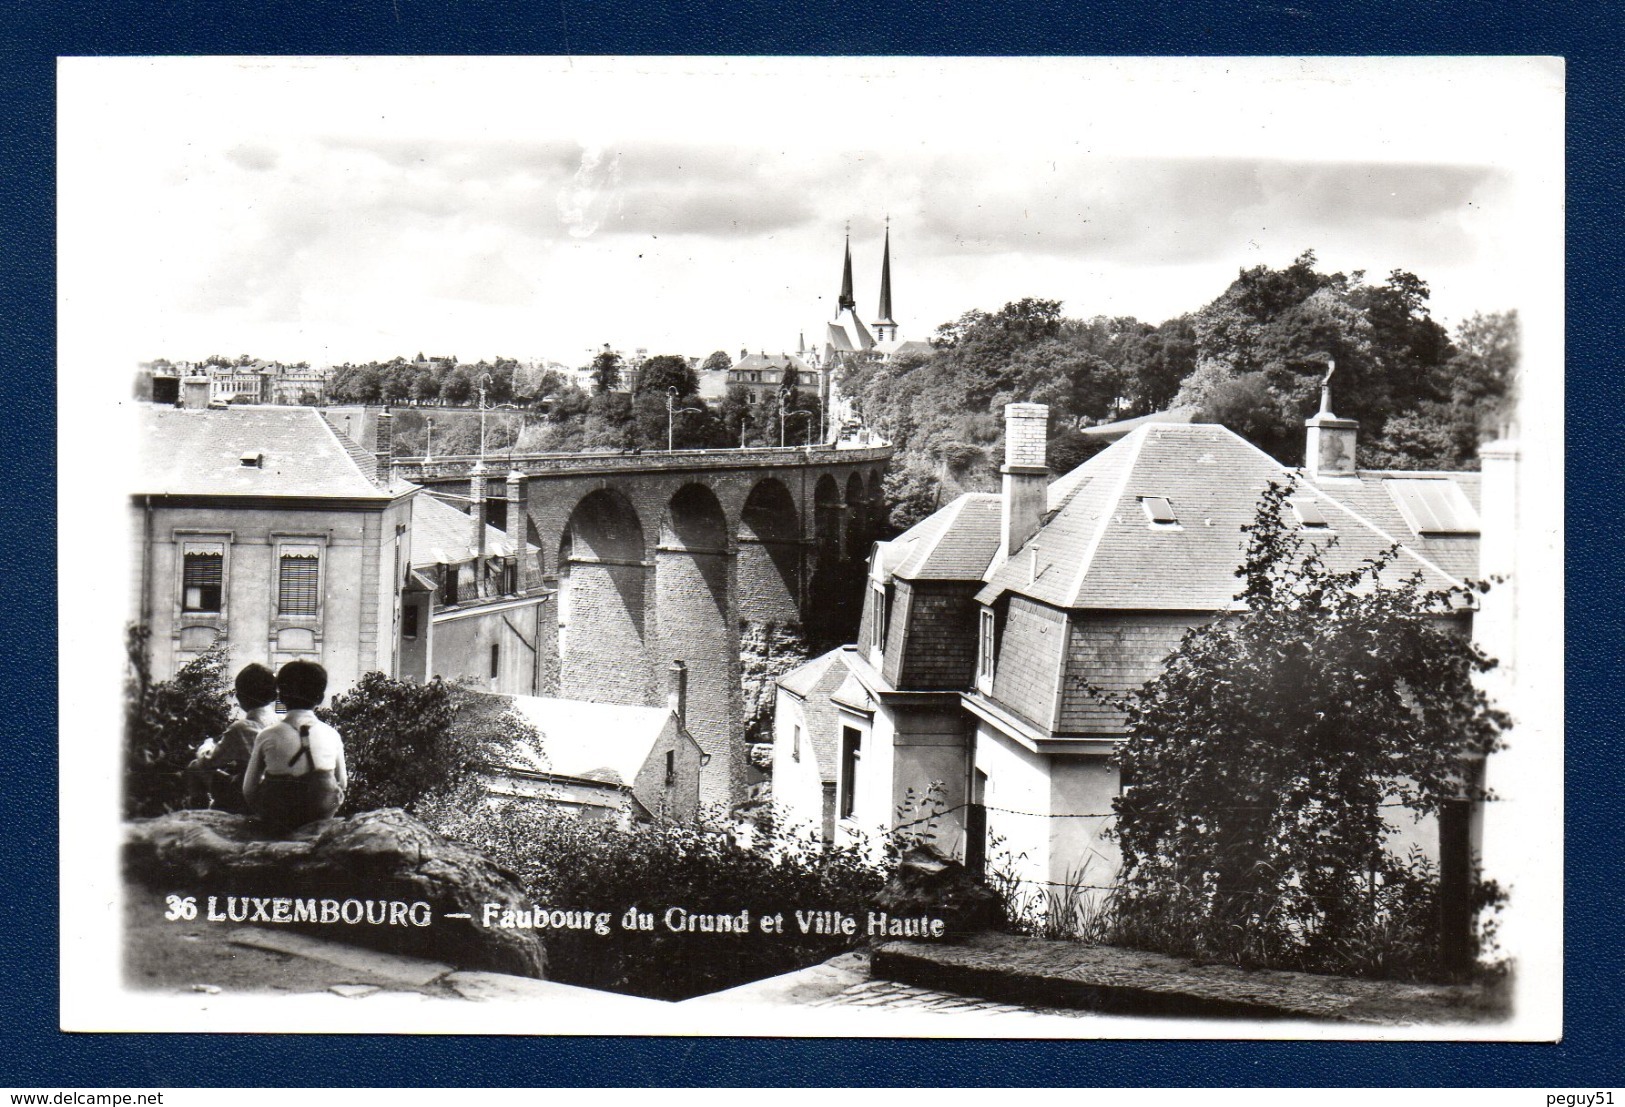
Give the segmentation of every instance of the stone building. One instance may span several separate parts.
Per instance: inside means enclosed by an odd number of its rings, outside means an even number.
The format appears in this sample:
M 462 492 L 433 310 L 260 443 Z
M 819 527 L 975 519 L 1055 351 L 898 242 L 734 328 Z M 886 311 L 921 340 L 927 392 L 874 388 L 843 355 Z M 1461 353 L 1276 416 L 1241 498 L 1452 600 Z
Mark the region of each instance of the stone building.
M 131 494 L 135 619 L 149 628 L 153 677 L 162 680 L 220 639 L 230 648 L 234 666 L 256 660 L 274 667 L 298 657 L 318 661 L 329 670 L 331 690 L 341 690 L 366 671 L 399 672 L 400 585 L 407 563 L 415 486 L 389 478 L 387 452 L 369 452 L 336 431 L 314 409 L 253 407 L 198 411 L 155 406 L 141 409 L 143 453 Z
M 1247 525 L 1267 484 L 1295 477 L 1294 520 L 1309 541 L 1338 540 L 1325 557 L 1333 567 L 1351 567 L 1398 542 L 1393 577 L 1419 572 L 1428 588 L 1459 584 L 1478 575 L 1478 473 L 1373 472 L 1355 467 L 1356 424 L 1331 414 L 1328 403 L 1308 422 L 1309 466 L 1292 472 L 1221 425 L 1144 423 L 1076 469 L 1052 482 L 1046 466 L 1046 409 L 1039 404 L 1008 405 L 1002 492 L 964 495 L 890 542 L 877 543 L 870 558 L 867 603 L 857 641 L 814 659 L 779 680 L 773 756 L 774 801 L 836 842 L 885 828 L 934 786 L 945 809 L 938 842 L 960 857 L 985 858 L 989 840 L 1002 842 L 1005 869 L 1036 885 L 1110 881 L 1120 862 L 1114 843 L 1104 835 L 1121 782 L 1109 759 L 1124 731 L 1124 717 L 1090 692 L 1129 693 L 1154 677 L 1187 628 L 1234 609 Z M 1416 840 L 1431 845 L 1427 829 L 1414 829 Z

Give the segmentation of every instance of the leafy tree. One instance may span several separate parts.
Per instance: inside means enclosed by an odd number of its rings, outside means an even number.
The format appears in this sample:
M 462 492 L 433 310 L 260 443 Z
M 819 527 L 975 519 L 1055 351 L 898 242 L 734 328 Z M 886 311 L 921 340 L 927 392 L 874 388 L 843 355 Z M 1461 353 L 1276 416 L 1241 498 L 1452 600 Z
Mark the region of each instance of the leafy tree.
M 592 397 L 576 384 L 574 380 L 565 378 L 558 374 L 549 374 L 549 388 L 542 396 L 550 399 L 549 421 L 554 423 L 577 422 L 586 417 Z
M 344 814 L 395 806 L 411 811 L 457 792 L 485 755 L 523 741 L 539 748 L 539 736 L 531 725 L 512 711 L 508 700 L 475 691 L 466 686 L 437 679 L 425 684 L 391 679 L 378 671 L 365 674 L 350 690 L 335 697 L 319 714 L 339 731 L 344 743 L 349 780 Z
M 755 408 L 751 401 L 749 389 L 739 384 L 729 384 L 718 412 L 724 446 L 759 445 L 761 429 Z
M 205 738 L 221 736 L 233 720 L 232 693 L 225 674 L 229 655 L 223 645 L 216 645 L 185 663 L 171 680 L 153 681 L 151 674 L 148 627 L 131 624 L 126 631 L 125 734 L 124 761 L 124 809 L 126 818 L 149 817 L 186 806 L 187 792 L 184 770 Z
M 669 388 L 676 388 L 679 397 L 693 396 L 698 390 L 698 377 L 683 356 L 666 354 L 650 358 L 640 367 L 637 383 L 637 392 L 658 394 L 663 400 Z
M 725 371 L 731 368 L 733 363 L 726 351 L 719 349 L 710 354 L 705 360 L 701 367 L 704 372 Z
M 1123 940 L 1172 952 L 1321 971 L 1429 973 L 1435 966 L 1427 909 L 1430 873 L 1388 853 L 1386 810 L 1417 817 L 1457 798 L 1484 798 L 1472 765 L 1495 748 L 1507 720 L 1474 684 L 1474 674 L 1492 667 L 1459 625 L 1471 590 L 1425 591 L 1418 575 L 1394 583 L 1394 549 L 1351 569 L 1336 570 L 1283 519 L 1292 487 L 1272 483 L 1260 501 L 1242 568 L 1244 613 L 1189 630 L 1159 676 L 1126 702 L 1128 734 L 1118 754 L 1127 789 L 1114 803 L 1125 868 L 1115 908 Z M 1402 951 L 1376 939 L 1400 932 Z
M 633 419 L 632 398 L 626 393 L 611 392 L 595 394 L 592 398 L 583 425 L 583 449 L 628 449 L 636 445 L 636 431 Z
M 591 373 L 594 393 L 600 395 L 613 392 L 621 386 L 623 367 L 623 359 L 606 345 L 600 353 L 593 359 Z
M 409 369 L 410 399 L 420 404 L 432 403 L 439 397 L 439 384 L 432 370 L 424 365 L 414 365 Z
M 1270 386 L 1263 372 L 1248 372 L 1239 374 L 1226 374 L 1210 383 L 1198 416 L 1199 421 L 1221 424 L 1257 445 L 1267 453 L 1278 458 L 1303 449 L 1295 440 L 1303 433 L 1282 410 L 1283 402 Z
M 385 403 L 398 404 L 412 398 L 415 372 L 403 359 L 397 358 L 380 370 L 380 389 L 382 398 Z
M 439 398 L 442 403 L 458 406 L 470 404 L 475 394 L 474 379 L 468 366 L 459 365 L 447 373 L 440 383 Z

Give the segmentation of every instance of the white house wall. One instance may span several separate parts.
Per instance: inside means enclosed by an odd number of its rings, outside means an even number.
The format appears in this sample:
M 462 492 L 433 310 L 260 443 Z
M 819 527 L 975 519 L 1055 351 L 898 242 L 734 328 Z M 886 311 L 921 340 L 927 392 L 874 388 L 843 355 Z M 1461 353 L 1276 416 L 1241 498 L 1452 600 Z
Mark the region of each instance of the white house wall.
M 1026 881 L 1030 890 L 1041 892 L 1049 878 L 1051 820 L 1044 815 L 1050 810 L 1051 791 L 1049 757 L 1026 749 L 987 722 L 979 720 L 976 735 L 975 768 L 987 777 L 983 801 L 987 806 L 988 849 L 987 858 L 989 870 Z
M 823 788 L 817 752 L 807 723 L 804 700 L 779 687 L 776 696 L 774 730 L 772 794 L 778 817 L 791 826 L 807 827 L 821 832 L 823 815 Z M 795 730 L 798 726 L 802 730 L 799 757 L 795 756 Z M 839 766 L 831 765 L 827 770 L 833 774 Z

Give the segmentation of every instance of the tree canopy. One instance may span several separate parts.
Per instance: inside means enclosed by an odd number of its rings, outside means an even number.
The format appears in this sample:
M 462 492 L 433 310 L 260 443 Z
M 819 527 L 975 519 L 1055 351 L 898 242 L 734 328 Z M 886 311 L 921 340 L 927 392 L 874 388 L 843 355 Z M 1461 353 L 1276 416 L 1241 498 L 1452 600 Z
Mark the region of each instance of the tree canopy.
M 639 367 L 636 390 L 640 393 L 653 393 L 665 398 L 668 388 L 675 388 L 679 397 L 693 396 L 698 391 L 698 379 L 695 371 L 681 355 L 666 354 L 651 357 Z

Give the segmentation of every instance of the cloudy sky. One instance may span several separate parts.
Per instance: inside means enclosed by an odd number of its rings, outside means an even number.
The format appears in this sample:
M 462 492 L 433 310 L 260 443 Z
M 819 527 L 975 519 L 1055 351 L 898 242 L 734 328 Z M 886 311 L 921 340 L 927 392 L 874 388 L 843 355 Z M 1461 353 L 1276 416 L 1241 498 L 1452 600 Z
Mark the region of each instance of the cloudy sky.
M 1560 169 L 1561 69 L 1540 61 L 1295 61 L 807 59 L 70 59 L 61 64 L 60 240 L 63 323 L 95 331 L 98 355 L 118 362 L 240 353 L 324 363 L 427 352 L 583 361 L 598 344 L 687 353 L 792 349 L 834 311 L 844 230 L 850 225 L 860 314 L 875 318 L 884 219 L 891 217 L 895 311 L 906 336 L 921 337 L 962 312 L 1029 296 L 1061 299 L 1069 315 L 1127 314 L 1154 321 L 1201 307 L 1246 265 L 1282 265 L 1312 247 L 1328 269 L 1413 270 L 1433 285 L 1435 314 L 1451 324 L 1474 311 L 1518 307 L 1529 294 L 1530 203 Z

